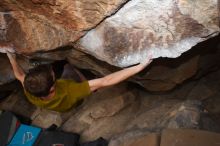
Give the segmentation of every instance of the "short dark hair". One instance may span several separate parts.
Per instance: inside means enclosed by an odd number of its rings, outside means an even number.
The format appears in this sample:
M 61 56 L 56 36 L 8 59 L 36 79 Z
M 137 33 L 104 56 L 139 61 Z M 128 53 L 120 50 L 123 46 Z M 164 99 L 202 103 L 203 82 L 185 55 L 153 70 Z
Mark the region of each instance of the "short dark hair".
M 49 95 L 51 87 L 53 86 L 55 81 L 54 80 L 53 74 L 53 70 L 51 65 L 40 65 L 34 68 L 29 70 L 29 71 L 26 75 L 24 81 L 24 87 L 26 91 L 33 95 L 37 97 L 41 97 Z

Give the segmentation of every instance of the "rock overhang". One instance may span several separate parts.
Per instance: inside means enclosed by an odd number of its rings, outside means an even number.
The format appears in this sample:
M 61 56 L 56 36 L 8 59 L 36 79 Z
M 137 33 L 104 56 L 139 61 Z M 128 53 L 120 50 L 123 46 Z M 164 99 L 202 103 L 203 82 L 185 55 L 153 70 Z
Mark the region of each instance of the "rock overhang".
M 88 53 L 115 66 L 124 67 L 138 63 L 144 60 L 147 56 L 147 54 L 152 54 L 153 58 L 163 57 L 176 58 L 197 44 L 219 33 L 219 25 L 218 4 L 217 0 L 210 1 L 206 0 L 202 2 L 199 0 L 193 1 L 183 1 L 179 0 L 177 1 L 171 0 L 165 1 L 157 0 L 153 1 L 141 0 L 131 0 L 115 14 L 108 18 L 95 28 L 87 33 L 78 43 L 79 48 Z

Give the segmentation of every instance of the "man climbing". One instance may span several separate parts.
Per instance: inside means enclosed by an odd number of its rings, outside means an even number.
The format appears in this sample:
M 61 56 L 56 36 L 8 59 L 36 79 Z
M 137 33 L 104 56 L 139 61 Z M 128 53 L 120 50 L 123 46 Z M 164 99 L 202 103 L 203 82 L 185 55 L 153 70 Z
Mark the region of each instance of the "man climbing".
M 3 47 L 5 51 L 0 51 L 6 53 L 9 59 L 13 69 L 15 77 L 22 83 L 24 90 L 25 94 L 30 102 L 35 105 L 44 108 L 60 112 L 65 112 L 72 108 L 77 102 L 90 94 L 94 91 L 98 89 L 116 84 L 123 81 L 141 71 L 152 62 L 150 55 L 148 57 L 145 62 L 143 62 L 135 66 L 127 68 L 117 72 L 108 75 L 101 78 L 94 79 L 78 83 L 72 80 L 64 79 L 55 79 L 55 76 L 51 66 L 49 65 L 40 65 L 34 68 L 29 70 L 29 71 L 26 75 L 23 70 L 19 65 L 16 60 L 16 56 L 13 52 L 10 46 Z

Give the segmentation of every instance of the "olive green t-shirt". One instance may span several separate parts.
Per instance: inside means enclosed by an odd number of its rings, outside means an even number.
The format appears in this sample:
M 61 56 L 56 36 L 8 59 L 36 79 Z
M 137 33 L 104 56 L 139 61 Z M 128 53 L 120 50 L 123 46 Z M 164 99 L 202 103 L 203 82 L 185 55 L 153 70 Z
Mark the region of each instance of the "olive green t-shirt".
M 59 79 L 61 80 L 56 80 L 55 87 L 55 96 L 53 97 L 49 100 L 44 100 L 38 97 L 36 97 L 25 91 L 25 95 L 26 95 L 28 100 L 33 104 L 40 107 L 56 111 L 61 112 L 62 112 L 66 111 L 70 109 L 79 101 L 83 99 L 83 97 L 88 96 L 90 93 L 90 88 L 87 80 L 81 83 L 77 83 L 72 80 L 67 80 Z

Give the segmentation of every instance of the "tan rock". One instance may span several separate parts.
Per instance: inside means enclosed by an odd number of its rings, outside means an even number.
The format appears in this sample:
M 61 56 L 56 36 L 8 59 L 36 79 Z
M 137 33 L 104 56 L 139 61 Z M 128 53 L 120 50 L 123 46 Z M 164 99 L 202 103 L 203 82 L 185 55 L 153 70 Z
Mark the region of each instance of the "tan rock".
M 1 37 L 0 42 L 9 41 L 13 43 L 16 48 L 16 51 L 20 53 L 30 53 L 38 51 L 45 51 L 54 49 L 58 47 L 66 45 L 78 39 L 85 33 L 84 31 L 96 26 L 103 19 L 115 11 L 126 0 L 112 0 L 108 1 L 102 0 L 97 0 L 93 1 L 87 0 L 80 1 L 82 0 L 55 0 L 57 1 L 49 0 L 43 1 L 39 0 L 25 1 L 27 0 L 14 1 L 2 0 L 0 3 L 0 25 L 1 29 L 0 34 Z
M 102 90 L 100 90 L 89 97 L 87 99 L 81 106 L 77 108 L 70 118 L 65 122 L 61 128 L 65 131 L 70 132 L 80 133 L 83 141 L 89 141 L 94 140 L 101 136 L 107 139 L 110 139 L 114 136 L 118 134 L 137 129 L 146 129 L 157 130 L 159 131 L 167 127 L 178 128 L 198 128 L 199 124 L 199 120 L 200 110 L 199 104 L 190 101 L 182 103 L 182 100 L 169 100 L 163 97 L 159 97 L 156 95 L 139 95 L 137 91 L 129 89 L 124 85 L 123 84 L 116 86 L 112 87 Z M 116 141 L 121 141 L 120 139 L 124 140 L 123 136 L 115 137 Z M 141 135 L 134 132 L 127 135 Z M 116 146 L 114 143 L 112 146 Z M 117 146 L 121 146 L 119 143 Z
M 159 146 L 160 142 L 160 135 L 159 133 L 155 133 L 147 132 L 147 130 L 145 129 L 141 129 L 137 130 L 131 130 L 124 133 L 121 133 L 116 135 L 110 140 L 109 145 L 110 146 Z
M 28 102 L 25 96 L 22 91 L 22 88 L 20 92 L 16 91 L 7 98 L 4 101 L 0 102 L 0 110 L 10 111 L 14 113 L 22 116 L 27 118 L 31 118 L 32 114 L 35 112 L 36 108 L 36 107 L 32 105 L 32 104 Z
M 7 41 L 11 42 L 14 46 L 17 53 L 21 53 L 26 54 L 38 51 L 47 51 L 67 44 L 79 38 L 82 34 L 81 32 L 71 31 L 62 27 L 62 26 L 55 24 L 46 18 L 32 13 L 28 13 L 23 11 L 12 11 L 14 12 L 6 13 L 7 14 L 1 13 L 0 15 L 3 15 L 4 19 L 3 20 L 7 27 L 5 34 L 5 41 Z M 4 40 L 0 41 L 4 43 Z
M 62 122 L 61 113 L 53 111 L 45 110 L 47 109 L 42 109 L 38 108 L 38 110 L 37 110 L 33 113 L 31 117 L 32 121 L 32 125 L 33 125 L 43 128 L 49 128 L 52 124 L 53 126 L 53 124 L 58 126 L 59 127 L 61 126 Z
M 220 134 L 206 131 L 195 130 L 179 129 L 167 129 L 162 132 L 161 138 L 161 142 L 160 146 L 218 146 L 220 142 Z
M 100 90 L 95 93 L 84 102 L 82 106 L 77 109 L 75 113 L 63 124 L 62 129 L 69 132 L 74 132 L 82 134 L 82 138 L 87 141 L 96 139 L 101 136 L 107 138 L 112 137 L 113 133 L 117 133 L 124 129 L 126 125 L 129 121 L 131 114 L 126 110 L 131 110 L 135 108 L 136 104 L 135 97 L 132 91 L 128 91 L 126 86 L 124 84 L 113 87 L 104 89 L 105 90 Z
M 148 134 L 148 135 L 141 137 L 137 140 L 128 146 L 160 146 L 160 136 L 157 134 Z

